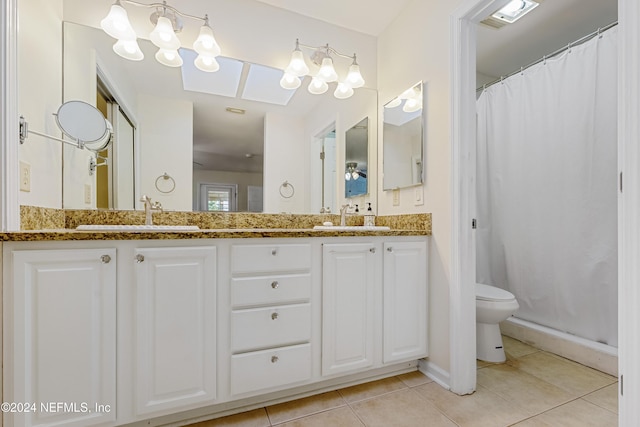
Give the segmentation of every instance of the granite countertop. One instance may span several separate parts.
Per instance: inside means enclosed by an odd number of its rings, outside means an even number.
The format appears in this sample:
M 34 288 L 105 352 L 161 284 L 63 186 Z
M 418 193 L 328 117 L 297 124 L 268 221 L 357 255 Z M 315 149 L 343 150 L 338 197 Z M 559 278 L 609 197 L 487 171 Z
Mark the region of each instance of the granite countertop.
M 73 229 L 61 229 L 33 230 L 10 232 L 0 232 L 0 241 L 69 241 L 92 240 L 146 240 L 163 239 L 167 240 L 176 239 L 239 238 L 288 238 L 366 236 L 426 236 L 432 234 L 426 230 L 395 229 L 387 230 L 350 230 L 346 231 L 324 230 L 315 230 L 307 228 L 296 229 L 292 228 L 239 228 L 237 229 L 205 229 L 189 231 L 159 231 L 155 230 L 117 231 L 81 231 Z

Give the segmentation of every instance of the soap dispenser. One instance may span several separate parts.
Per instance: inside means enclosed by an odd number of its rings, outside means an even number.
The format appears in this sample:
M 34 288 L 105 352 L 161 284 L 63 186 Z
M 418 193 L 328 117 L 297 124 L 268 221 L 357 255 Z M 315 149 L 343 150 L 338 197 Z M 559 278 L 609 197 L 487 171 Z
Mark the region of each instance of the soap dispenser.
M 371 204 L 369 201 L 368 206 L 368 207 L 364 216 L 364 226 L 367 227 L 371 227 L 375 226 L 375 216 L 372 209 Z

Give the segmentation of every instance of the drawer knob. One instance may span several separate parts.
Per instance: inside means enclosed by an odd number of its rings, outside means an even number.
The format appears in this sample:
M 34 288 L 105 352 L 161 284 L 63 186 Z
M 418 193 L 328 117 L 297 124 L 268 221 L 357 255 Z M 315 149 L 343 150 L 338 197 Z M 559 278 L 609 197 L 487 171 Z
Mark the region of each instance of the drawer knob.
M 135 258 L 137 263 L 141 263 L 143 262 L 145 258 L 144 255 L 140 254 L 137 254 Z
M 271 250 L 271 254 L 274 256 L 277 255 L 277 248 L 276 250 L 275 248 Z
M 392 247 L 388 247 L 387 250 L 389 252 L 393 252 L 393 248 Z
M 101 262 L 105 264 L 106 264 L 110 263 L 111 259 L 112 258 L 108 255 L 102 255 L 101 258 Z
M 279 285 L 278 281 L 274 281 L 271 283 L 271 287 L 274 289 L 276 289 L 280 286 Z
M 278 319 L 279 316 L 277 312 L 275 312 L 271 314 L 271 319 L 274 320 Z
M 277 355 L 276 357 L 275 355 L 271 357 L 271 362 L 274 363 L 278 362 L 279 359 Z
M 376 251 L 376 249 L 375 248 L 371 248 L 368 250 L 372 253 L 375 253 Z

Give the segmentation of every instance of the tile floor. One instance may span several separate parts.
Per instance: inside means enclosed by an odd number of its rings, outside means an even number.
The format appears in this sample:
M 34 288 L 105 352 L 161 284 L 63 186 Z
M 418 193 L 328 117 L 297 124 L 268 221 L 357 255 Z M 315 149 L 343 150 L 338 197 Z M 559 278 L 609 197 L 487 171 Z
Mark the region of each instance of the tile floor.
M 444 389 L 418 371 L 293 401 L 214 420 L 193 424 L 189 427 L 237 426 L 242 427 L 327 427 L 373 426 L 396 427 L 482 426 L 491 427 L 509 426 L 530 427 L 596 427 L 617 426 L 617 378 L 608 375 L 552 354 L 536 349 L 521 342 L 505 337 L 504 342 L 508 360 L 504 365 L 478 362 L 477 391 L 470 396 L 459 396 Z

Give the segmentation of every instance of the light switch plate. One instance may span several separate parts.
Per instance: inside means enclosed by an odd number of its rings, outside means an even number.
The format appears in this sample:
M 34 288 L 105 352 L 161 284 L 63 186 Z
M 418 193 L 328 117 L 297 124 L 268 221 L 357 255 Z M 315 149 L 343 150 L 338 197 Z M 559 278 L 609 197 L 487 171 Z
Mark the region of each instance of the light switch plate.
M 85 184 L 84 189 L 84 200 L 85 204 L 91 204 L 92 196 L 92 188 L 90 184 Z
M 393 191 L 392 189 L 393 202 L 393 206 L 399 206 L 400 204 L 400 190 L 398 189 L 394 189 Z
M 31 181 L 30 172 L 30 164 L 25 162 L 20 161 L 20 191 L 26 192 L 30 192 L 30 179 Z
M 424 187 L 420 186 L 419 187 L 415 187 L 414 192 L 414 205 L 416 206 L 423 205 L 424 203 L 424 193 L 423 188 Z

